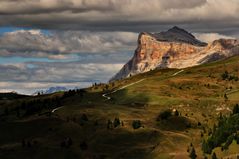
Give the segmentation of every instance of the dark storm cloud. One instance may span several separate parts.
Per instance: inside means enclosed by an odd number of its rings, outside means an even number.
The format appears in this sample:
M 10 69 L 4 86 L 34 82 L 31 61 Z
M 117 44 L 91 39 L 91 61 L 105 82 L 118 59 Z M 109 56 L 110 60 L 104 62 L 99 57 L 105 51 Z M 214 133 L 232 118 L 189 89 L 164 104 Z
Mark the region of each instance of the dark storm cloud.
M 1 0 L 0 5 L 1 3 L 1 10 L 0 14 L 5 15 L 11 15 L 38 14 L 59 13 L 67 11 L 74 13 L 81 13 L 93 11 L 104 12 L 110 12 L 121 11 L 123 7 L 127 7 L 131 8 L 132 6 L 139 7 L 138 9 L 142 9 L 142 6 L 147 7 L 147 6 L 152 7 L 156 5 L 158 9 L 162 10 L 173 9 L 182 9 L 196 7 L 206 3 L 206 0 L 189 0 L 191 1 L 183 0 L 180 1 L 176 0 L 153 0 L 149 1 L 137 0 L 120 0 L 122 1 L 116 0 Z
M 78 13 L 87 12 L 93 10 L 100 11 L 104 12 L 104 11 L 113 9 L 114 8 L 113 4 L 111 0 L 107 0 L 95 2 L 91 2 L 91 0 L 80 0 L 76 1 L 72 0 L 3 0 L 0 2 L 1 6 L 1 10 L 0 14 L 3 15 L 20 15 L 41 14 L 58 13 L 62 12 L 69 11 L 73 13 Z M 101 2 L 101 5 L 96 4 Z M 8 9 L 10 8 L 15 8 L 13 9 Z
M 230 31 L 224 30 L 225 27 L 229 28 L 235 28 L 239 26 L 239 18 L 237 15 L 239 8 L 239 0 L 179 0 L 152 0 L 148 1 L 144 0 L 20 0 L 4 0 L 0 2 L 0 25 L 5 26 L 19 26 L 48 29 L 79 30 L 104 31 L 131 31 L 135 32 L 144 31 L 159 31 L 164 30 L 174 25 L 179 25 L 193 32 L 215 32 L 215 30 L 221 33 L 227 33 Z

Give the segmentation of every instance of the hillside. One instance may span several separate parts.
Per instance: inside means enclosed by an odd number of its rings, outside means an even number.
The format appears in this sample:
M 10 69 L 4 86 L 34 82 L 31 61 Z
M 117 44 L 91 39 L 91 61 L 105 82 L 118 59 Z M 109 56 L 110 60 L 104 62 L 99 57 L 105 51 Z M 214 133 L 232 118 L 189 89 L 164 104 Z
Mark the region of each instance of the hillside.
M 194 147 L 198 158 L 202 158 L 206 156 L 210 158 L 211 154 L 203 154 L 202 147 L 202 142 L 210 137 L 210 133 L 221 115 L 228 117 L 231 113 L 233 108 L 239 101 L 239 57 L 235 56 L 224 60 L 182 69 L 157 69 L 121 80 L 117 80 L 108 84 L 99 84 L 83 90 L 71 91 L 65 93 L 61 92 L 53 94 L 13 100 L 1 104 L 0 109 L 0 158 L 7 159 L 31 158 L 38 159 L 47 158 L 70 159 L 78 158 L 103 159 L 119 158 L 128 159 L 147 159 L 188 158 L 190 150 Z M 221 151 L 220 146 L 216 147 L 212 150 L 220 158 L 239 153 L 239 146 L 234 140 L 230 145 L 228 149 Z
M 18 99 L 28 97 L 27 95 L 18 94 L 13 92 L 11 93 L 0 93 L 0 100 L 7 100 Z

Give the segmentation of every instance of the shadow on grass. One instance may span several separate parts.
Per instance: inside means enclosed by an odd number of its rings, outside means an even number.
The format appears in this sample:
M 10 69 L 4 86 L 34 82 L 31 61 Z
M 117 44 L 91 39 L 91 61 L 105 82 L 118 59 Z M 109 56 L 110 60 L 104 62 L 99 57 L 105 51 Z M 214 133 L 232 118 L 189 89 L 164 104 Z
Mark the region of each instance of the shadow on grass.
M 165 120 L 163 120 L 157 121 L 157 124 L 160 129 L 170 131 L 184 131 L 190 128 L 192 128 L 196 126 L 196 124 L 194 123 L 189 119 L 185 117 L 179 116 L 173 116 Z
M 127 89 L 122 89 L 124 90 L 121 90 L 112 94 L 110 94 L 111 100 L 110 98 L 109 103 L 113 105 L 115 104 L 120 105 L 124 105 L 137 108 L 141 108 L 147 106 L 149 104 L 150 100 L 150 98 L 143 92 L 133 92 L 133 93 L 128 91 Z
M 93 159 L 115 158 L 116 159 L 122 158 L 127 159 L 139 159 L 147 158 L 150 154 L 154 146 L 160 142 L 162 135 L 158 131 L 142 128 L 135 130 L 122 127 L 109 130 L 106 128 L 106 124 L 103 124 L 103 127 L 99 127 L 93 132 L 94 125 L 90 126 L 80 126 L 72 122 L 61 121 L 59 120 L 54 121 L 48 120 L 38 120 L 27 121 L 22 123 L 6 123 L 0 127 L 6 130 L 0 132 L 1 137 L 0 146 L 0 158 L 8 159 L 17 159 L 21 158 L 28 159 L 49 159 L 53 158 L 64 159 L 86 158 Z M 72 138 L 73 144 L 70 148 L 62 148 L 60 145 L 61 140 L 69 136 Z M 32 145 L 22 147 L 22 140 L 31 141 Z M 83 150 L 81 146 L 83 140 L 87 143 L 87 149 Z M 33 144 L 33 140 L 37 140 L 37 144 Z

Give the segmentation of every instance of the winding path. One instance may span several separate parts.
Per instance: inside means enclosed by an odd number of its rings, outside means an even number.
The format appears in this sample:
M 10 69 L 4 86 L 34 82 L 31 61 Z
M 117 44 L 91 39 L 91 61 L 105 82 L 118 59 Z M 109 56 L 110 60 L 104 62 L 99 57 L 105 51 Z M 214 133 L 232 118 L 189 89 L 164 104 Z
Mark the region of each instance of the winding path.
M 53 113 L 58 110 L 64 107 L 65 106 L 61 106 L 61 107 L 56 108 L 51 111 Z
M 110 100 L 112 98 L 109 96 L 107 96 L 114 93 L 120 90 L 124 89 L 128 87 L 136 84 L 141 82 L 145 80 L 147 78 L 143 78 L 145 79 L 142 79 L 133 83 L 126 85 L 122 87 L 111 92 L 102 94 L 102 97 L 106 98 L 106 100 Z M 181 70 L 171 75 L 172 77 L 177 75 L 183 72 L 185 70 Z
M 183 72 L 184 70 L 183 69 L 179 71 L 171 75 L 174 76 L 175 76 Z
M 102 94 L 102 97 L 106 98 L 106 100 L 110 100 L 112 98 L 107 95 L 112 94 L 118 91 L 126 88 L 133 85 L 141 82 L 145 80 L 145 79 L 146 78 L 142 79 L 133 83 L 126 85 L 120 88 L 108 93 Z

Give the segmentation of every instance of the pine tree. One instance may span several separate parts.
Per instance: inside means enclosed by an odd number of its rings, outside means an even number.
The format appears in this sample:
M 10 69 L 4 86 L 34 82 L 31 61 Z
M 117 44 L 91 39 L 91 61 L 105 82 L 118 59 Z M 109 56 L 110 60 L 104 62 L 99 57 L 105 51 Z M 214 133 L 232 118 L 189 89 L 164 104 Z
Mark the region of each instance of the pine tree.
M 196 156 L 196 152 L 194 148 L 195 147 L 192 147 L 189 157 L 192 159 L 196 159 L 197 155 Z
M 233 109 L 233 114 L 235 114 L 239 113 L 239 105 L 237 104 L 236 104 Z
M 214 152 L 212 156 L 212 159 L 218 159 L 215 152 Z
M 110 120 L 108 120 L 107 127 L 107 129 L 113 129 L 113 122 Z
M 115 129 L 117 127 L 120 126 L 120 119 L 119 118 L 115 118 L 114 121 L 114 122 L 113 124 Z
M 224 100 L 227 101 L 228 101 L 228 99 L 227 94 L 224 94 Z

